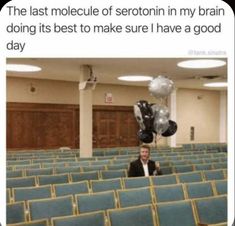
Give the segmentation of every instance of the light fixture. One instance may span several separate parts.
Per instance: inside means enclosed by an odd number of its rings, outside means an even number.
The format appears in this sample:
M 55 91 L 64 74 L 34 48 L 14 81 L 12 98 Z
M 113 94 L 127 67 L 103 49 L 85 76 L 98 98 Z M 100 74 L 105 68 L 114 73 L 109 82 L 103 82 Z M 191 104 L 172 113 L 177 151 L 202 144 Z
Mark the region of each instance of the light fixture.
M 222 60 L 208 59 L 197 59 L 193 60 L 188 60 L 177 63 L 178 67 L 187 68 L 193 68 L 197 69 L 210 68 L 220 67 L 226 65 L 226 62 Z
M 205 83 L 204 86 L 207 87 L 227 87 L 227 82 L 215 82 L 211 83 Z
M 122 76 L 118 77 L 118 80 L 133 82 L 136 82 L 149 81 L 153 79 L 151 76 L 135 75 L 128 75 L 126 76 Z
M 41 71 L 41 68 L 37 66 L 30 65 L 20 64 L 8 64 L 6 65 L 6 69 L 7 71 L 22 72 L 34 72 Z

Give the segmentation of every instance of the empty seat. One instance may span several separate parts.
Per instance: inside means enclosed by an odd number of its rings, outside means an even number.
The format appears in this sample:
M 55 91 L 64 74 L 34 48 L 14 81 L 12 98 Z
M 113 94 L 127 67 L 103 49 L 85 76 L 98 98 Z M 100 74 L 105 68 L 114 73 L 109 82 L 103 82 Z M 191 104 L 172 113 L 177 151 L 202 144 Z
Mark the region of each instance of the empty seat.
M 163 167 L 171 167 L 172 163 L 171 165 L 171 162 L 167 161 L 162 161 L 161 163 L 160 161 L 160 165 L 163 169 Z
M 94 157 L 81 157 L 76 159 L 78 160 L 76 161 L 80 162 L 89 163 L 89 166 L 91 161 L 95 161 L 97 159 Z
M 131 178 L 123 178 L 124 187 L 128 189 L 131 188 L 146 187 L 147 187 L 151 185 L 150 181 L 150 177 L 135 177 Z
M 39 185 L 56 184 L 64 183 L 68 183 L 69 182 L 69 178 L 68 174 L 60 174 L 58 175 L 46 175 L 38 176 L 38 179 Z
M 155 196 L 157 202 L 166 202 L 175 201 L 184 200 L 185 198 L 183 188 L 181 184 L 177 184 L 179 185 L 170 185 L 160 186 L 156 186 L 153 188 Z
M 206 158 L 211 158 L 213 156 L 210 154 L 199 154 L 198 157 L 199 158 L 205 159 Z
M 141 188 L 140 188 L 121 190 L 118 190 L 117 193 L 119 201 L 120 207 L 124 207 L 135 206 L 139 205 L 150 204 L 153 202 L 151 194 L 151 191 L 149 187 Z
M 128 169 L 128 164 L 124 164 L 126 163 L 122 164 L 117 164 L 111 165 L 107 165 L 107 169 L 110 170 L 119 170 Z
M 219 163 L 214 163 L 213 166 L 214 169 L 226 169 L 227 167 L 227 162 L 221 162 Z
M 60 196 L 73 195 L 77 194 L 88 193 L 89 191 L 88 183 L 87 181 L 84 181 L 80 182 L 76 182 L 69 184 L 60 184 L 54 185 L 54 190 L 57 197 Z
M 34 177 L 23 177 L 21 178 L 13 178 L 7 179 L 7 188 L 22 187 L 31 187 L 36 185 L 36 178 Z
M 165 152 L 165 155 L 168 156 L 178 156 L 178 153 L 174 152 L 170 150 L 167 152 Z
M 44 220 L 39 220 L 33 221 L 22 223 L 12 224 L 8 226 L 49 226 L 49 221 L 46 219 L 42 219 Z
M 6 166 L 6 170 L 8 171 L 12 171 L 14 168 L 14 166 Z
M 52 194 L 52 189 L 50 185 L 46 185 L 48 186 L 33 187 L 21 188 L 14 188 L 13 191 L 13 199 L 15 202 L 19 201 L 32 200 L 36 199 L 51 198 Z
M 126 155 L 119 155 L 121 156 L 116 156 L 116 157 L 113 161 L 112 160 L 113 164 L 117 164 L 128 163 L 126 164 L 130 163 L 131 159 L 130 156 Z
M 219 196 L 220 195 L 227 194 L 227 180 L 218 180 L 214 181 L 214 183 L 216 190 Z
M 220 157 L 220 162 L 227 162 L 227 157 Z
M 187 164 L 187 161 L 183 160 L 178 160 L 180 161 L 174 161 L 172 162 L 172 166 L 185 165 Z
M 202 144 L 198 143 L 199 144 L 194 144 L 194 146 L 195 148 L 200 150 L 205 149 L 206 149 L 206 144 Z
M 176 175 L 163 175 L 159 176 L 154 176 L 150 177 L 153 185 L 161 185 L 176 184 L 177 182 Z
M 186 149 L 192 149 L 193 148 L 192 144 L 182 144 L 183 148 Z
M 83 172 L 95 171 L 104 170 L 106 169 L 106 166 L 104 165 L 95 165 L 93 166 L 83 166 L 82 169 Z
M 212 156 L 216 158 L 217 157 L 226 157 L 227 156 L 226 153 L 221 152 L 219 153 L 215 153 L 211 154 L 214 155 Z
M 212 164 L 195 164 L 195 170 L 211 170 L 212 168 Z
M 7 161 L 7 165 L 10 165 L 8 166 L 13 165 L 27 165 L 31 164 L 31 160 L 21 160 L 13 161 L 15 160 L 11 161 Z
M 193 211 L 193 209 L 191 201 L 178 201 L 180 202 L 164 203 L 160 203 L 156 204 L 156 209 L 158 218 L 159 226 L 196 226 L 196 220 Z
M 7 204 L 7 207 L 6 212 L 7 216 L 6 220 L 7 224 L 12 224 L 16 223 L 25 222 L 26 220 L 25 212 L 26 210 L 25 203 L 23 202 L 14 202 L 16 203 Z
M 108 217 L 110 224 L 110 226 L 155 226 L 155 221 L 153 215 L 152 206 L 150 205 L 143 205 L 145 206 L 140 206 L 134 207 L 124 208 L 113 210 L 108 210 Z
M 115 196 L 114 191 L 105 191 L 107 192 L 102 192 L 90 194 L 82 194 L 76 195 L 76 202 L 78 210 L 79 213 L 83 213 L 95 211 L 111 209 L 116 208 Z
M 61 162 L 65 163 L 70 162 L 76 162 L 76 158 L 75 157 L 71 158 L 64 158 L 62 155 L 62 158 L 55 159 L 56 164 L 57 163 Z
M 106 165 L 110 164 L 110 160 L 99 160 L 95 161 L 91 161 L 91 165 L 93 166 L 97 165 L 101 166 L 102 165 Z
M 104 179 L 119 178 L 128 176 L 127 175 L 127 174 L 126 170 L 102 170 L 101 172 L 100 170 L 101 177 Z
M 104 151 L 102 150 L 94 150 L 93 152 L 93 156 L 104 156 Z
M 96 212 L 89 213 L 83 214 L 78 215 L 80 216 L 76 216 L 60 217 L 52 218 L 53 226 L 95 226 L 105 226 L 105 215 L 104 211 L 98 211 Z
M 169 174 L 173 174 L 174 172 L 173 167 L 161 167 L 162 174 L 164 175 Z M 160 164 L 161 164 L 161 163 L 160 162 Z
M 184 154 L 184 155 L 182 156 L 184 160 L 188 160 L 191 161 L 191 160 L 198 160 L 196 159 L 195 155 L 192 155 L 191 153 L 187 153 L 187 155 Z M 188 162 L 188 161 L 187 161 Z
M 180 166 L 176 166 L 175 165 L 174 170 L 176 173 L 180 173 L 189 172 L 194 170 L 192 165 L 186 165 L 182 166 L 184 165 L 178 165 Z
M 53 163 L 54 162 L 54 158 L 50 158 L 52 159 L 33 159 L 32 161 L 33 165 L 35 163 Z
M 86 167 L 90 165 L 90 161 L 80 161 L 80 160 L 77 162 L 70 162 L 66 164 L 69 166 L 78 166 L 82 167 L 85 166 Z
M 113 149 L 105 150 L 104 155 L 106 156 L 108 156 L 113 155 L 111 156 L 119 155 L 119 149 L 115 149 L 117 148 Z
M 197 183 L 191 183 L 185 184 L 186 189 L 188 196 L 190 199 L 197 198 L 213 196 L 214 195 L 212 187 L 212 184 L 209 182 L 201 182 Z
M 62 162 L 63 163 L 44 163 L 42 164 L 42 168 L 48 168 L 61 167 L 65 167 L 66 164 Z
M 7 171 L 7 173 L 6 177 L 8 178 L 12 178 L 23 177 L 23 170 L 17 170 L 13 171 Z
M 73 201 L 72 196 L 64 196 L 64 197 L 49 199 L 36 200 L 28 201 L 28 203 L 30 214 L 30 220 L 34 220 L 41 219 L 50 218 L 60 216 L 74 215 L 73 206 Z
M 62 174 L 76 172 L 81 172 L 81 167 L 77 166 L 73 166 L 75 167 L 56 167 L 55 170 L 55 174 Z
M 92 172 L 76 173 L 71 173 L 70 176 L 71 174 L 71 179 L 73 182 L 77 182 L 87 180 L 97 180 L 99 179 L 99 175 L 97 171 L 92 171 Z
M 227 220 L 227 196 L 218 196 L 214 197 L 199 199 L 194 200 L 200 223 L 209 224 L 213 224 L 226 222 Z
M 172 162 L 176 161 L 175 162 L 181 161 L 181 160 L 185 163 L 187 163 L 183 160 L 182 160 L 182 156 L 168 156 L 167 159 L 168 160 Z
M 206 163 L 213 163 L 221 161 L 218 159 L 220 158 L 207 158 L 209 159 L 205 158 L 204 161 Z
M 18 165 L 14 166 L 15 170 L 19 170 L 34 169 L 40 169 L 41 165 L 40 167 L 40 164 L 31 164 L 27 165 Z
M 201 172 L 192 172 L 188 173 L 184 173 L 178 174 L 179 182 L 182 183 L 195 182 L 199 182 L 203 181 L 202 175 Z
M 91 187 L 93 192 L 99 192 L 103 191 L 114 190 L 121 189 L 122 187 L 121 183 L 121 179 L 119 178 L 113 178 L 115 179 L 98 180 L 92 180 L 90 181 Z
M 206 180 L 220 180 L 225 179 L 224 175 L 222 170 L 213 170 L 209 171 L 204 171 L 203 173 Z
M 114 158 L 113 156 L 105 156 L 101 157 L 97 157 L 93 159 L 96 160 L 98 161 L 101 160 L 113 160 Z M 115 158 L 120 157 L 121 156 L 116 156 Z M 111 162 L 113 161 L 109 161 Z
M 190 164 L 202 164 L 205 162 L 201 159 L 191 159 L 186 161 Z
M 44 168 L 42 169 L 27 169 L 26 172 L 26 176 L 30 176 L 45 175 L 52 175 L 53 173 L 53 168 Z

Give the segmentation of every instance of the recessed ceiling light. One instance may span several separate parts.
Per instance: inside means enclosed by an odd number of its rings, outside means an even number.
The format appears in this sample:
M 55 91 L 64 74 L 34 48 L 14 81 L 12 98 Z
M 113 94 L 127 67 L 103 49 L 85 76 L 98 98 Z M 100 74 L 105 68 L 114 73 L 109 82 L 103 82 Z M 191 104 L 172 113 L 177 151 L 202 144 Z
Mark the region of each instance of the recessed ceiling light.
M 180 62 L 177 64 L 179 67 L 188 68 L 193 68 L 197 69 L 204 68 L 211 68 L 220 67 L 226 65 L 226 62 L 222 60 L 206 59 L 199 59 L 197 60 L 188 60 Z
M 152 77 L 150 76 L 134 75 L 130 75 L 128 76 L 122 76 L 118 77 L 118 79 L 124 81 L 137 82 L 148 81 L 152 80 Z
M 206 87 L 227 87 L 227 82 L 216 82 L 212 83 L 207 83 L 203 85 Z
M 37 66 L 30 65 L 20 64 L 7 64 L 6 67 L 7 71 L 23 72 L 34 72 L 41 71 L 41 68 Z

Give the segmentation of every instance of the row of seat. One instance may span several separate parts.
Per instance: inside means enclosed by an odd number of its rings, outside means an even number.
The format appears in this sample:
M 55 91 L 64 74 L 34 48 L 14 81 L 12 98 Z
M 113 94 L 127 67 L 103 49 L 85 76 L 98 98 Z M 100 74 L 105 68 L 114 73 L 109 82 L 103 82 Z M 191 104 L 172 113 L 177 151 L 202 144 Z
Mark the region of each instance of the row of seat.
M 71 159 L 71 158 L 55 160 L 55 159 L 40 160 L 36 160 L 32 162 L 27 160 L 13 161 L 8 161 L 7 166 L 9 169 L 15 167 L 17 168 L 30 166 L 31 165 L 41 165 L 39 166 L 43 168 L 52 165 L 61 165 L 65 166 L 71 164 L 75 164 L 83 166 L 104 165 L 112 165 L 131 162 L 132 161 L 136 159 L 136 157 L 132 158 L 120 159 L 113 160 L 109 159 L 110 160 L 85 161 L 76 161 L 76 159 Z M 218 162 L 221 160 L 226 160 L 227 156 L 222 153 L 216 153 L 216 155 L 205 155 L 207 154 L 201 155 L 188 155 L 181 157 L 177 156 L 165 157 L 156 157 L 152 156 L 151 158 L 153 161 L 166 162 L 172 162 L 172 163 L 180 161 L 185 163 L 196 160 L 203 163 L 213 162 Z
M 112 163 L 110 163 L 106 161 L 101 161 L 91 162 L 87 161 L 77 162 L 70 162 L 50 163 L 40 163 L 24 165 L 15 165 L 7 166 L 7 171 L 11 171 L 25 169 L 37 169 L 41 168 L 62 167 L 68 167 L 72 166 L 81 167 L 89 169 L 89 168 L 105 166 L 103 169 L 113 169 L 118 165 L 122 164 L 121 165 L 125 164 L 129 165 L 129 164 L 133 159 L 122 159 L 124 160 L 119 160 Z M 218 163 L 228 162 L 227 161 L 227 157 L 218 157 L 214 158 L 194 159 L 179 160 L 181 159 L 174 159 L 166 160 L 158 158 L 151 158 L 153 161 L 160 162 L 161 166 L 174 166 L 178 165 L 197 164 Z
M 180 147 L 174 148 L 172 148 L 168 146 L 159 146 L 157 149 L 159 151 L 174 151 L 193 150 L 210 150 L 227 151 L 227 144 L 184 144 Z M 120 154 L 125 154 L 129 152 L 135 151 L 139 147 L 119 147 L 117 148 L 103 148 L 93 149 L 94 154 L 99 155 L 101 154 L 106 155 L 110 154 L 112 155 L 117 153 Z M 46 150 L 49 153 L 68 153 L 75 152 L 79 153 L 79 149 L 61 148 L 57 149 L 41 150 L 31 150 L 30 153 L 32 153 L 36 155 L 38 154 L 45 153 Z M 20 154 L 24 154 L 29 152 L 29 150 L 22 150 L 20 151 L 8 151 L 9 155 L 14 155 L 20 153 Z M 156 148 L 151 149 L 156 150 Z
M 7 203 L 12 203 L 20 201 L 25 201 L 37 199 L 60 197 L 61 196 L 83 194 L 87 194 L 89 193 L 93 195 L 99 192 L 103 192 L 113 190 L 117 191 L 118 199 L 121 207 L 125 207 L 131 205 L 144 204 L 149 201 L 154 200 L 153 202 L 160 202 L 181 200 L 189 198 L 193 198 L 206 197 L 216 195 L 227 194 L 227 180 L 204 181 L 187 183 L 180 183 L 160 185 L 158 183 L 153 185 L 149 184 L 148 188 L 142 185 L 137 187 L 137 184 L 130 186 L 132 188 L 125 189 L 120 178 L 102 181 L 94 180 L 90 182 L 90 187 L 88 181 L 79 182 L 63 184 L 46 185 L 42 186 L 36 187 L 19 188 L 7 189 Z M 156 183 L 156 180 L 152 181 Z
M 187 144 L 182 144 L 183 149 L 184 148 L 191 149 L 206 149 L 221 148 L 223 150 L 227 148 L 227 143 L 191 143 Z
M 122 189 L 137 188 L 142 187 L 151 186 L 172 185 L 180 183 L 185 183 L 200 182 L 207 181 L 201 172 L 195 172 L 191 173 L 186 173 L 170 175 L 166 175 L 155 177 L 149 177 L 147 178 L 143 177 L 124 179 L 117 178 L 113 179 L 100 180 L 96 180 L 77 182 L 57 184 L 54 184 L 54 188 L 52 193 L 50 192 L 46 194 L 54 194 L 57 196 L 80 193 L 82 192 L 86 193 L 87 192 L 97 192 L 111 190 Z M 25 192 L 25 197 L 30 197 L 22 200 L 24 200 L 41 197 L 41 192 L 49 191 L 50 185 L 42 186 L 26 187 L 17 187 L 12 189 L 8 188 L 7 191 L 8 203 L 11 200 L 16 201 L 20 201 L 18 195 L 24 197 Z M 213 179 L 219 180 L 221 179 L 219 174 L 215 175 L 214 172 Z M 32 190 L 32 195 L 30 195 Z
M 7 156 L 7 161 L 8 165 L 15 164 L 15 162 L 18 162 L 18 165 L 22 164 L 26 164 L 37 163 L 38 161 L 42 161 L 57 162 L 66 161 L 66 159 L 69 159 L 69 161 L 94 161 L 111 160 L 115 160 L 129 158 L 134 158 L 138 155 L 138 151 L 135 152 L 137 153 L 133 153 L 130 155 L 118 155 L 102 157 L 93 157 L 81 158 L 76 156 L 76 154 L 72 153 L 70 155 L 62 156 L 56 156 L 49 154 L 43 154 L 39 156 L 35 156 L 27 155 L 25 157 L 20 155 L 19 156 L 20 159 L 10 159 L 10 156 Z M 209 157 L 224 156 L 226 156 L 226 153 L 220 152 L 216 150 L 211 150 L 209 151 L 199 151 L 169 152 L 151 152 L 152 157 L 163 157 L 167 158 L 172 157 L 184 157 L 192 155 L 201 157 L 205 157 L 203 156 L 206 155 Z
M 79 217 L 86 216 L 82 214 L 94 214 L 98 211 L 105 211 L 103 214 L 104 218 L 102 223 L 94 221 L 92 225 L 105 225 L 105 215 L 107 214 L 108 219 L 111 226 L 121 226 L 125 225 L 132 226 L 153 226 L 157 225 L 162 226 L 180 226 L 184 225 L 191 226 L 196 226 L 198 222 L 210 224 L 226 222 L 227 218 L 227 196 L 225 195 L 187 200 L 183 200 L 171 202 L 157 203 L 150 202 L 149 204 L 129 206 L 124 208 L 122 207 L 118 207 L 115 201 L 115 195 L 114 190 L 93 195 L 75 195 L 75 207 L 74 205 L 73 196 L 65 196 L 58 198 L 50 199 L 34 200 L 28 201 L 26 207 L 25 202 L 19 202 L 7 205 L 7 223 L 10 224 L 45 219 L 52 220 L 52 225 L 56 226 L 75 226 L 88 225 L 79 221 Z M 141 198 L 146 198 L 145 196 L 141 196 Z M 155 210 L 155 214 L 153 214 L 153 209 Z M 28 209 L 27 214 L 26 216 L 26 210 Z M 64 216 L 70 216 L 68 218 Z
M 126 188 L 130 188 L 130 184 L 129 186 L 128 183 L 133 184 L 139 181 L 143 181 L 147 183 L 146 186 L 149 186 L 151 183 L 151 181 L 161 181 L 161 178 L 164 178 L 164 176 L 142 178 L 143 177 L 134 178 L 130 178 L 126 177 L 126 170 L 118 170 L 114 171 L 95 171 L 83 173 L 57 174 L 59 175 L 45 175 L 29 177 L 13 178 L 7 179 L 7 188 L 22 187 L 28 187 L 45 185 L 50 184 L 56 184 L 76 182 L 87 180 L 94 180 L 105 179 L 118 178 L 122 177 L 123 182 Z M 227 170 L 216 170 L 196 171 L 192 172 L 189 177 L 194 177 L 198 180 L 219 180 L 227 178 Z M 182 178 L 183 178 L 185 174 L 187 179 L 187 174 L 182 173 Z M 178 174 L 178 178 L 181 178 L 181 174 Z M 177 175 L 171 175 L 174 177 Z
M 59 158 L 62 157 L 79 157 L 80 155 L 79 150 L 74 150 L 63 152 L 56 150 L 51 151 L 47 150 L 39 151 L 34 151 L 28 150 L 26 151 L 13 151 L 15 152 L 9 151 L 7 153 L 7 157 L 12 158 L 16 158 L 20 157 L 25 158 L 29 157 L 34 158 L 41 158 L 48 157 L 50 156 Z M 136 147 L 130 150 L 125 149 L 121 150 L 117 149 L 112 149 L 108 150 L 104 149 L 98 150 L 93 150 L 93 156 L 98 158 L 107 157 L 135 155 L 139 153 L 139 147 Z M 179 153 L 194 152 L 196 155 L 196 152 L 201 153 L 199 152 L 210 153 L 217 152 L 221 152 L 221 150 L 217 148 L 213 149 L 190 149 L 176 148 L 172 148 L 160 149 L 152 148 L 150 153 L 156 154 L 156 153 L 165 155 L 166 154 L 171 154 L 176 153 L 181 154 Z M 103 152 L 107 153 L 103 155 L 97 155 L 98 152 L 105 153 Z
M 106 179 L 111 178 L 122 177 L 126 177 L 127 175 L 127 171 L 129 164 L 119 164 L 121 165 L 117 165 L 110 167 L 104 166 L 82 167 L 77 166 L 75 167 L 61 167 L 49 168 L 35 169 L 19 170 L 11 171 L 7 171 L 7 179 L 13 178 L 28 177 L 32 176 L 53 175 L 58 175 L 68 173 L 81 173 L 79 174 L 90 172 L 97 171 L 100 176 L 100 178 Z M 222 163 L 204 164 L 179 165 L 173 166 L 175 167 L 169 166 L 161 167 L 163 174 L 181 173 L 202 170 L 225 169 L 227 168 L 227 162 L 220 162 Z

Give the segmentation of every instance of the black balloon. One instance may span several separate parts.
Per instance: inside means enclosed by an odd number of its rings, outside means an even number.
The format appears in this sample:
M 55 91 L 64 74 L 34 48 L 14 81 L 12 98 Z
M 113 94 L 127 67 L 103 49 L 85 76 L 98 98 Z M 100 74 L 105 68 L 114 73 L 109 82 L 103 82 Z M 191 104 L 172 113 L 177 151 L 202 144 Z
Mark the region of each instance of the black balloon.
M 134 106 L 134 112 L 136 119 L 139 124 L 139 125 L 142 130 L 146 130 L 150 131 L 153 130 L 153 123 L 154 119 L 153 112 L 151 106 L 148 102 L 144 100 L 139 100 Z
M 177 130 L 177 126 L 176 122 L 175 122 L 171 120 L 169 120 L 169 126 L 167 130 L 165 132 L 161 134 L 163 137 L 167 137 L 171 136 L 175 134 Z
M 139 130 L 138 133 L 139 140 L 145 143 L 151 143 L 153 140 L 153 135 L 152 131 L 144 130 Z

